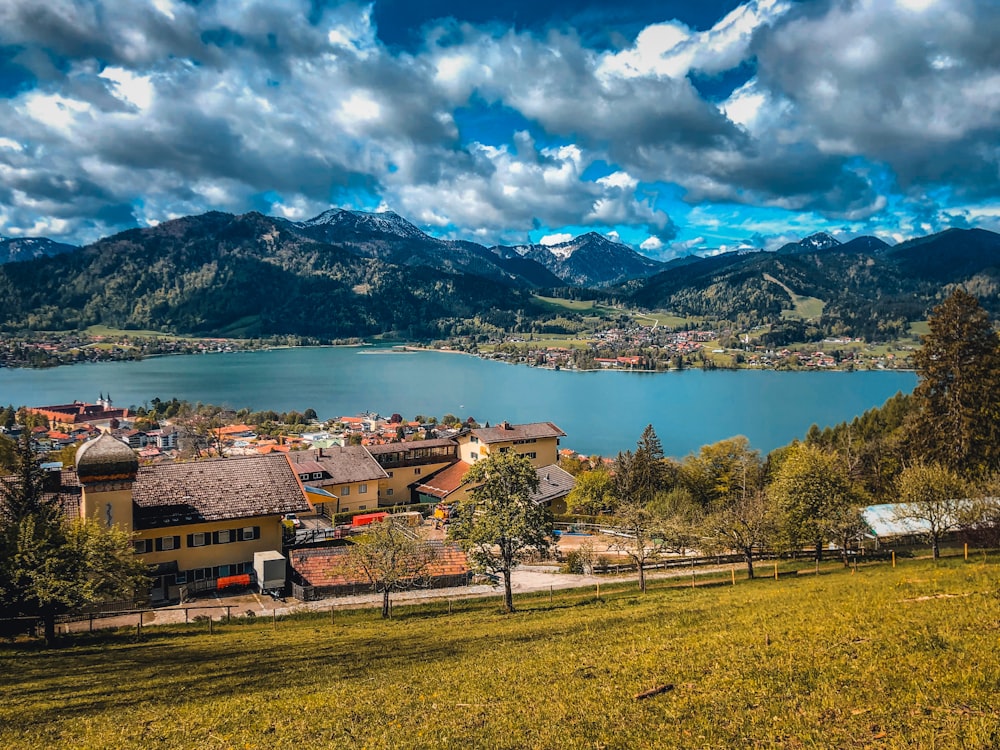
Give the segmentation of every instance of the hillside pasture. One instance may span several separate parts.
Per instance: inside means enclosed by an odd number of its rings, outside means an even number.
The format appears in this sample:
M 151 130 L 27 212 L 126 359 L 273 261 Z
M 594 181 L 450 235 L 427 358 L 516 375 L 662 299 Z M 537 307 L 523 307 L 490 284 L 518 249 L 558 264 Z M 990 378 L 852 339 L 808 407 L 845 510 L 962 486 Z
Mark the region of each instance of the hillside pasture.
M 79 636 L 67 648 L 45 651 L 33 644 L 0 645 L 0 743 L 3 747 L 228 748 L 424 747 L 553 748 L 831 747 L 996 747 L 1000 740 L 1000 656 L 995 648 L 1000 616 L 995 563 L 906 561 L 894 570 L 888 563 L 862 565 L 857 573 L 830 563 L 815 576 L 811 563 L 782 563 L 779 576 L 732 583 L 729 570 L 699 576 L 696 588 L 687 581 L 654 581 L 645 597 L 626 584 L 587 590 L 519 597 L 517 614 L 501 615 L 498 600 L 439 602 L 398 609 L 392 621 L 381 621 L 373 610 L 311 614 L 216 623 L 210 635 L 206 623 L 145 628 L 138 642 L 133 631 Z M 645 700 L 635 697 L 659 687 L 661 691 Z

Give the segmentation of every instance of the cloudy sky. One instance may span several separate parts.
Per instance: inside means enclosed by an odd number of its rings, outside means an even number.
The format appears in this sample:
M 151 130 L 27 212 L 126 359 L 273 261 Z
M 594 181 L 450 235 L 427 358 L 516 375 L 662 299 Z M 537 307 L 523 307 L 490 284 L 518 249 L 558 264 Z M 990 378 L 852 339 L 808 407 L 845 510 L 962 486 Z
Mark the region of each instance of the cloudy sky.
M 494 242 L 557 241 L 588 230 L 611 234 L 657 259 L 752 244 L 770 246 L 823 229 L 843 238 L 872 233 L 893 241 L 961 225 L 1000 229 L 1000 7 L 996 0 L 516 0 L 376 0 L 372 3 L 283 0 L 4 0 L 0 6 L 0 236 L 42 235 L 80 244 L 119 230 L 213 209 L 306 219 L 333 205 L 366 210 L 393 209 L 435 236 Z

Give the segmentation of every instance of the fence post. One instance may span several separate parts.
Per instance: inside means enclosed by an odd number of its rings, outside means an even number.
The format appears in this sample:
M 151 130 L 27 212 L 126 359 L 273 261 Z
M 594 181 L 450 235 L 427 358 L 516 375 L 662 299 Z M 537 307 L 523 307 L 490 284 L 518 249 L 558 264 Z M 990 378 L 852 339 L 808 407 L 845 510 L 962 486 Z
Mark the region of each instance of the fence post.
M 774 566 L 774 580 L 778 580 L 779 576 L 778 571 L 778 565 L 777 561 L 775 561 Z
M 550 585 L 549 600 L 550 605 L 552 604 L 553 600 L 553 587 L 554 586 Z
M 184 610 L 185 618 L 185 624 L 189 624 L 189 608 L 185 606 Z
M 272 621 L 273 629 L 276 630 L 276 609 L 272 609 Z
M 226 618 L 227 624 L 231 622 L 231 605 L 227 605 L 226 608 Z
M 968 542 L 964 543 L 964 558 L 966 562 L 968 559 Z
M 896 568 L 896 557 L 895 550 L 891 550 L 891 558 L 892 568 Z
M 335 608 L 334 605 L 331 605 L 331 611 L 330 609 L 331 619 L 331 625 L 334 625 L 335 620 L 334 619 Z
M 732 585 L 735 586 L 736 582 L 735 565 L 731 565 L 731 575 Z
M 213 621 L 212 616 L 210 611 L 208 617 L 209 631 L 210 635 L 212 635 L 214 631 Z
M 93 613 L 89 613 L 89 632 L 93 632 L 93 625 L 94 617 Z

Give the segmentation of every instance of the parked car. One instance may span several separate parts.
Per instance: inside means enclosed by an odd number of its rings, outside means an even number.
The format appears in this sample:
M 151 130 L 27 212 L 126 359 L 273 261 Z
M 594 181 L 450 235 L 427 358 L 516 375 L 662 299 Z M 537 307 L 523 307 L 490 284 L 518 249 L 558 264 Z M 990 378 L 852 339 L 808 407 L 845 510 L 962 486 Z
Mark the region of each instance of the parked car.
M 303 527 L 303 521 L 294 513 L 286 513 L 284 516 L 284 521 L 291 524 L 293 528 L 298 529 Z

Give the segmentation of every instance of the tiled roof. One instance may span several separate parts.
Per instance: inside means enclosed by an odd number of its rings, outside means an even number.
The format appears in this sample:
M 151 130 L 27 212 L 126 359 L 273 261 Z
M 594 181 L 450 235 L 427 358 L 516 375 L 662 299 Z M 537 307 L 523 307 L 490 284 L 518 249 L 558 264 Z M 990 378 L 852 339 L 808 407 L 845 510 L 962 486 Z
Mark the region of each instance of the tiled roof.
M 553 500 L 564 497 L 574 488 L 576 482 L 573 476 L 555 464 L 552 464 L 535 469 L 539 480 L 539 491 L 532 495 L 532 500 L 537 504 L 549 503 Z
M 319 464 L 333 480 L 324 480 L 324 484 L 371 481 L 388 477 L 387 474 L 364 446 L 338 446 L 330 448 L 298 451 L 288 455 L 294 466 L 303 462 Z
M 443 499 L 456 490 L 462 485 L 464 476 L 471 467 L 468 463 L 460 461 L 439 471 L 416 486 L 416 492 L 441 499 Z
M 199 522 L 233 519 L 307 511 L 310 507 L 285 455 L 273 455 L 161 464 L 140 468 L 133 489 L 135 508 L 134 527 L 140 529 Z
M 327 470 L 323 465 L 315 461 L 294 461 L 293 465 L 295 472 L 299 475 L 317 473 L 323 473 Z
M 505 423 L 495 427 L 474 429 L 472 433 L 482 442 L 486 444 L 516 440 L 547 438 L 555 438 L 565 436 L 565 433 L 551 422 L 541 422 L 516 425 Z
M 308 585 L 324 588 L 328 587 L 369 584 L 367 580 L 350 570 L 346 564 L 349 546 L 326 548 L 298 549 L 289 552 L 290 565 Z M 431 578 L 462 575 L 468 573 L 469 565 L 466 555 L 456 544 L 427 543 L 437 551 L 434 559 L 427 568 L 426 577 Z

